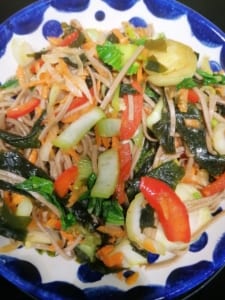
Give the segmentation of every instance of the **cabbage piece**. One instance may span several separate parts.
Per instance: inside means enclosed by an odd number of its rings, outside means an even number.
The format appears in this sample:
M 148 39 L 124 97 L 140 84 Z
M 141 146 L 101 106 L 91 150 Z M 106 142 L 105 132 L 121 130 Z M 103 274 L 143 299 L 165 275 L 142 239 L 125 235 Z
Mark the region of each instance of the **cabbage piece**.
M 136 50 L 138 46 L 137 46 L 133 44 L 114 44 L 108 41 L 107 41 L 102 45 L 97 45 L 96 48 L 100 60 L 101 60 L 106 64 L 112 67 L 115 71 L 120 71 Z M 131 75 L 136 74 L 139 66 L 139 62 L 134 62 L 130 67 L 127 72 L 128 75 Z
M 185 78 L 193 76 L 196 70 L 197 66 L 197 58 L 192 48 L 182 43 L 173 40 L 167 39 L 166 42 L 167 48 L 166 46 L 166 51 L 163 51 L 155 49 L 148 49 L 148 57 L 154 56 L 159 64 L 165 67 L 165 72 L 156 72 L 152 71 L 145 67 L 145 71 L 149 74 L 148 78 L 149 82 L 157 86 L 167 86 L 176 85 L 180 82 Z M 147 65 L 147 59 L 146 61 L 146 67 Z

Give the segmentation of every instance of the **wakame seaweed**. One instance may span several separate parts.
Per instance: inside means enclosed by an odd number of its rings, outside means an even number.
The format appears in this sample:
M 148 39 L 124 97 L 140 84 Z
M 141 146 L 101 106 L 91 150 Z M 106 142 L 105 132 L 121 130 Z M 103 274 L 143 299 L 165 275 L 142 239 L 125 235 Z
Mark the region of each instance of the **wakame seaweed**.
M 25 178 L 29 178 L 31 176 L 38 176 L 43 178 L 50 179 L 49 175 L 44 171 L 27 160 L 23 155 L 16 151 L 0 151 L 0 169 L 10 172 L 14 173 Z
M 45 113 L 42 113 L 41 115 L 34 124 L 29 134 L 25 136 L 22 136 L 5 131 L 0 129 L 0 139 L 14 147 L 21 149 L 35 148 L 39 148 L 40 146 L 40 142 L 38 138 L 40 133 L 42 129 L 42 125 L 41 124 Z
M 196 162 L 199 164 L 200 168 L 206 169 L 208 173 L 212 176 L 217 176 L 221 174 L 225 171 L 225 156 L 218 154 L 214 155 L 209 152 L 207 148 L 206 137 L 206 133 L 204 125 L 200 126 L 197 128 L 189 127 L 185 125 L 185 118 L 190 119 L 197 119 L 199 122 L 199 124 L 203 124 L 201 112 L 197 108 L 197 107 L 193 105 L 189 105 L 187 113 L 182 113 L 177 111 L 176 115 L 177 119 L 177 131 L 182 137 L 184 141 L 189 148 L 191 152 L 194 156 Z
M 163 163 L 157 167 L 148 171 L 144 174 L 141 175 L 143 176 L 147 176 L 156 178 L 162 180 L 174 189 L 178 183 L 184 175 L 185 171 L 183 167 L 178 164 L 176 160 L 172 160 L 167 162 Z M 139 191 L 140 179 L 139 175 L 137 176 L 135 175 L 134 177 L 126 182 L 126 189 L 129 200 L 132 200 L 134 197 Z

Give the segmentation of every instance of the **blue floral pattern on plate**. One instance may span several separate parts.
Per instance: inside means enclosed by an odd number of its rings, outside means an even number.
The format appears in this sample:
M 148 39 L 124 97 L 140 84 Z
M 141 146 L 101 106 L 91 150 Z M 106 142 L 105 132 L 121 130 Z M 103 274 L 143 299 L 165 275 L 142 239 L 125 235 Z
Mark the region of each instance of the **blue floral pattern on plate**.
M 191 245 L 189 250 L 183 258 L 163 267 L 157 272 L 153 267 L 151 276 L 140 279 L 136 286 L 131 287 L 117 281 L 108 275 L 104 276 L 97 272 L 91 271 L 88 265 L 74 266 L 75 262 L 68 263 L 56 258 L 50 258 L 32 251 L 27 255 L 28 250 L 18 249 L 10 256 L 0 255 L 0 273 L 24 291 L 37 299 L 88 299 L 92 300 L 129 299 L 151 300 L 167 298 L 172 299 L 198 286 L 219 270 L 225 263 L 225 233 L 223 232 L 224 222 L 218 218 L 214 225 L 217 229 L 215 233 L 214 227 L 210 228 L 208 232 L 203 233 L 196 242 Z M 123 20 L 129 20 L 135 26 L 146 26 L 150 21 L 160 31 L 171 37 L 194 45 L 199 52 L 209 53 L 212 58 L 211 64 L 217 70 L 225 67 L 225 36 L 223 32 L 206 19 L 187 7 L 174 1 L 162 0 L 126 0 L 122 1 L 110 0 L 40 0 L 19 12 L 0 25 L 0 65 L 5 74 L 0 74 L 0 82 L 12 75 L 15 67 L 8 64 L 8 47 L 15 34 L 33 42 L 35 48 L 44 47 L 47 36 L 59 36 L 61 32 L 60 21 L 76 18 L 82 23 L 85 19 L 83 26 L 94 26 L 98 28 L 110 28 L 111 24 L 118 26 Z M 158 261 L 158 256 L 149 255 L 148 260 L 151 265 Z

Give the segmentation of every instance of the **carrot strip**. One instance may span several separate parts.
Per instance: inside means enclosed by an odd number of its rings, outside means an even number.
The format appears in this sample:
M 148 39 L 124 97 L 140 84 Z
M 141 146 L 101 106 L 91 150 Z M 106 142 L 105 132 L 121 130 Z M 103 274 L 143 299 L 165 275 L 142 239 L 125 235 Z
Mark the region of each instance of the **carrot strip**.
M 125 236 L 125 232 L 124 231 L 121 227 L 108 225 L 101 225 L 97 227 L 97 229 L 98 231 L 109 235 L 112 236 L 119 238 L 119 237 L 123 237 Z
M 144 81 L 143 70 L 141 65 L 138 69 L 137 76 L 137 82 L 140 84 Z
M 108 245 L 104 246 L 97 251 L 97 256 L 98 256 L 100 260 L 102 260 L 105 265 L 109 267 L 117 267 L 122 265 L 123 257 L 123 253 L 121 252 L 112 253 L 114 249 L 114 246 L 112 245 Z
M 81 115 L 86 113 L 92 109 L 93 107 L 92 103 L 91 105 L 88 106 L 84 108 L 79 110 L 80 111 L 77 111 L 70 115 L 64 117 L 61 121 L 66 124 L 69 123 L 71 123 L 75 121 L 80 118 Z
M 125 280 L 128 285 L 134 285 L 137 281 L 139 277 L 139 273 L 138 272 L 134 272 L 134 273 L 126 278 L 126 280 Z
M 16 72 L 16 76 L 19 82 L 19 85 L 23 87 L 26 85 L 25 75 L 25 71 L 24 68 L 20 65 L 19 65 Z
M 32 150 L 29 156 L 28 160 L 32 163 L 34 164 L 37 160 L 38 156 L 38 152 L 37 149 L 32 149 Z
M 210 196 L 217 193 L 222 192 L 225 188 L 225 173 L 223 173 L 223 174 L 216 178 L 216 180 L 205 187 L 201 190 L 201 191 L 204 196 Z
M 46 226 L 57 230 L 61 229 L 61 221 L 59 219 L 55 218 L 52 218 L 48 220 L 46 225 L 48 225 Z
M 113 136 L 112 139 L 112 148 L 117 149 L 119 149 L 120 145 L 119 138 L 117 136 Z
M 102 142 L 103 146 L 107 149 L 111 146 L 111 138 L 105 137 L 101 137 Z
M 118 38 L 120 43 L 122 44 L 126 44 L 128 42 L 128 38 L 122 34 L 120 30 L 118 29 L 113 29 L 112 31 L 114 35 Z

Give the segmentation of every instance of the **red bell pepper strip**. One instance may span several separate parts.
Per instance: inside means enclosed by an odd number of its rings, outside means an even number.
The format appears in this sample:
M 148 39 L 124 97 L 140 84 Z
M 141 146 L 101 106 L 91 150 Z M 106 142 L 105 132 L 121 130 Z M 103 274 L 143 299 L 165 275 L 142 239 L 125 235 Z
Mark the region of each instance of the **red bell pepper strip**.
M 145 176 L 141 178 L 140 185 L 140 190 L 148 202 L 155 210 L 158 216 L 159 221 L 163 228 L 165 234 L 168 240 L 175 242 L 182 242 L 186 243 L 190 242 L 191 237 L 191 233 L 188 213 L 186 208 L 184 204 L 179 197 L 174 191 L 171 187 L 162 181 L 155 178 Z
M 129 139 L 133 136 L 141 122 L 142 118 L 143 98 L 144 97 L 140 94 L 135 94 L 134 96 L 133 94 L 132 104 L 133 108 L 132 108 L 131 107 L 131 103 L 129 103 L 129 99 L 127 94 L 123 98 L 125 106 L 125 110 L 122 113 L 121 118 L 120 139 L 123 140 Z M 132 114 L 134 114 L 132 118 L 129 117 L 131 109 L 133 110 Z
M 48 37 L 49 42 L 54 44 L 55 46 L 64 47 L 69 46 L 78 39 L 79 35 L 80 34 L 78 30 L 76 30 L 63 37 Z
M 40 99 L 33 97 L 27 102 L 15 107 L 7 109 L 6 116 L 9 118 L 13 118 L 15 119 L 21 117 L 34 111 L 34 110 L 40 103 Z
M 120 173 L 119 177 L 120 179 L 125 181 L 126 180 L 129 178 L 129 173 L 130 175 L 132 161 L 131 148 L 129 143 L 122 143 L 119 148 L 119 152 L 120 168 Z
M 201 191 L 204 196 L 210 196 L 217 193 L 222 192 L 225 188 L 225 173 L 224 173 L 217 177 L 215 181 L 211 182 L 211 183 L 204 187 L 203 188 Z
M 56 179 L 54 183 L 54 188 L 56 192 L 60 197 L 64 197 L 68 192 L 71 185 L 72 184 L 73 184 L 78 175 L 78 170 L 77 166 L 72 166 L 61 173 Z
M 67 111 L 70 111 L 88 102 L 88 100 L 86 96 L 84 95 L 85 96 L 78 97 L 74 97 L 74 98 L 69 107 Z
M 194 103 L 193 104 L 198 102 L 199 101 L 199 97 L 197 93 L 192 89 L 189 89 L 188 92 L 188 100 L 190 103 Z
M 125 191 L 125 181 L 128 180 L 129 176 L 131 170 L 132 160 L 130 145 L 129 143 L 122 143 L 119 148 L 119 155 L 120 169 L 119 178 L 115 193 L 118 201 L 121 204 L 125 202 L 126 202 L 127 197 Z
M 71 45 L 74 41 L 76 41 L 79 35 L 79 31 L 77 30 L 76 30 L 71 33 L 65 36 L 62 40 L 59 46 L 62 46 L 63 47 Z

